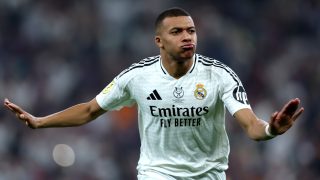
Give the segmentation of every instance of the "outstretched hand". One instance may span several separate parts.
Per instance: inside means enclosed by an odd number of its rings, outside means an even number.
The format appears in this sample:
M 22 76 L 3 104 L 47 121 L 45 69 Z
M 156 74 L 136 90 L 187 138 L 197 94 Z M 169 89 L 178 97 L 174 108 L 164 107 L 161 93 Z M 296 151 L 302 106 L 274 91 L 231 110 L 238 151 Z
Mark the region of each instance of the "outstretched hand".
M 33 129 L 37 127 L 37 123 L 36 125 L 37 120 L 36 118 L 27 112 L 25 111 L 17 105 L 11 102 L 6 98 L 4 101 L 4 106 L 14 113 L 17 117 L 19 119 L 23 122 L 28 126 Z
M 274 135 L 279 135 L 284 133 L 293 125 L 297 118 L 301 115 L 304 110 L 304 109 L 302 106 L 298 111 L 299 103 L 300 105 L 300 101 L 297 97 L 296 99 L 291 100 L 282 108 L 280 112 L 276 112 L 272 115 L 269 123 L 270 127 L 270 133 Z

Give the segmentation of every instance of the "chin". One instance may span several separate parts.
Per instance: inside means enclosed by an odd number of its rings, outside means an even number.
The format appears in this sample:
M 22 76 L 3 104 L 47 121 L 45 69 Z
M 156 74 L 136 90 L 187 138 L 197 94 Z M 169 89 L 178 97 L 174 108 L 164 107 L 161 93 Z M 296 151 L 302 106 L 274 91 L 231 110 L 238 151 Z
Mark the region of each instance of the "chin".
M 189 59 L 193 57 L 195 53 L 194 51 L 187 51 L 183 53 L 181 57 L 184 59 Z
M 172 59 L 173 59 L 178 62 L 182 62 L 181 63 L 186 61 L 192 59 L 195 53 L 194 51 L 183 51 L 185 52 L 181 52 L 177 54 L 172 54 L 170 55 Z

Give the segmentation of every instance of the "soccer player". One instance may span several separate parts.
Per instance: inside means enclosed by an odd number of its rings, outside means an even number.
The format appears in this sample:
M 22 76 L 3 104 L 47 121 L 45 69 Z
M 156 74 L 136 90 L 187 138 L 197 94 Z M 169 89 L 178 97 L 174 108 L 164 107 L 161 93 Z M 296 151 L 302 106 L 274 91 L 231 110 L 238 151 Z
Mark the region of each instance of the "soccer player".
M 138 108 L 138 121 L 141 140 L 141 153 L 137 168 L 139 180 L 168 179 L 226 179 L 225 171 L 228 167 L 229 143 L 225 127 L 225 108 L 229 111 L 239 123 L 249 137 L 254 140 L 267 140 L 284 133 L 291 127 L 305 109 L 299 108 L 300 100 L 296 98 L 291 100 L 279 111 L 272 114 L 269 123 L 258 118 L 251 109 L 245 90 L 238 76 L 226 65 L 214 59 L 196 53 L 197 39 L 196 29 L 192 18 L 185 10 L 178 8 L 172 8 L 161 13 L 156 20 L 155 27 L 155 42 L 160 50 L 160 55 L 146 58 L 124 70 L 94 98 L 89 102 L 78 104 L 59 112 L 43 117 L 35 117 L 7 99 L 4 100 L 4 105 L 9 109 L 30 128 L 65 127 L 82 125 L 88 123 L 107 111 L 116 110 L 126 106 L 137 104 Z

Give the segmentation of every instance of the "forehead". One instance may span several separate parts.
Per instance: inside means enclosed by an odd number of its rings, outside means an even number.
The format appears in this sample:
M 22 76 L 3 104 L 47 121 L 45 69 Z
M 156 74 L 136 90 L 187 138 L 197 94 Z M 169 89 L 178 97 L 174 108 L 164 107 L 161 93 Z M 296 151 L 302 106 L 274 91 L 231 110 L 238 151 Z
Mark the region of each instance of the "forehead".
M 177 17 L 168 17 L 163 20 L 162 24 L 163 28 L 169 30 L 167 29 L 178 28 L 183 28 L 194 27 L 194 23 L 191 17 L 189 16 L 179 16 Z

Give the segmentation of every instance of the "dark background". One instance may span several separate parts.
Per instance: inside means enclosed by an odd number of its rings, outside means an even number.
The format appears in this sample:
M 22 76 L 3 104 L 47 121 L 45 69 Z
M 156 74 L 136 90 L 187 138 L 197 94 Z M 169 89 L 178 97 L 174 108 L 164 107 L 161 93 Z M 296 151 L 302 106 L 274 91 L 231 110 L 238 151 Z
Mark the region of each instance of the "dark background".
M 240 77 L 246 89 L 253 109 L 259 117 L 268 121 L 270 115 L 292 98 L 299 97 L 306 110 L 294 127 L 284 135 L 267 142 L 256 142 L 249 140 L 234 119 L 228 114 L 226 122 L 231 144 L 230 167 L 227 173 L 227 179 L 264 180 L 270 179 L 277 180 L 320 179 L 320 113 L 319 109 L 320 89 L 320 0 L 275 0 L 213 1 L 205 0 L 191 1 L 179 0 L 175 1 L 163 0 L 0 0 L 0 99 L 8 98 L 36 116 L 42 116 L 61 110 L 74 104 L 91 100 L 118 74 L 133 63 L 145 57 L 159 54 L 153 41 L 154 31 L 153 24 L 157 14 L 168 7 L 179 6 L 190 12 L 194 19 L 198 33 L 198 53 L 218 59 L 232 68 Z M 19 180 L 96 179 L 120 180 L 136 179 L 136 165 L 138 160 L 140 143 L 137 127 L 137 116 L 134 109 L 125 109 L 120 112 L 110 112 L 102 116 L 97 120 L 84 126 L 71 128 L 30 130 L 17 120 L 10 112 L 1 107 L 0 112 L 0 180 L 15 179 Z M 61 167 L 53 161 L 52 150 L 56 144 L 68 144 L 74 151 L 76 156 L 75 163 L 69 167 Z

